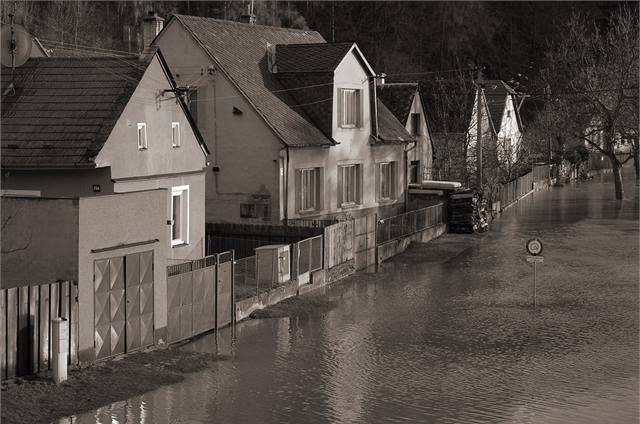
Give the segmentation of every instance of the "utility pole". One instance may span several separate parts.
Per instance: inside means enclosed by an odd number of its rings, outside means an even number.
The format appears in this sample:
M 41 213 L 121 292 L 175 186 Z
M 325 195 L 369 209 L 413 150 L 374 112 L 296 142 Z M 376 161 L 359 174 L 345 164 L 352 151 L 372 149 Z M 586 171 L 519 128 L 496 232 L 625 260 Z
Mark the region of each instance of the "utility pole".
M 477 158 L 476 157 L 477 167 L 477 185 L 480 190 L 482 189 L 483 171 L 483 165 L 482 126 L 482 101 L 483 95 L 482 72 L 482 67 L 478 67 L 477 88 L 477 117 L 476 121 L 477 129 L 476 152 Z

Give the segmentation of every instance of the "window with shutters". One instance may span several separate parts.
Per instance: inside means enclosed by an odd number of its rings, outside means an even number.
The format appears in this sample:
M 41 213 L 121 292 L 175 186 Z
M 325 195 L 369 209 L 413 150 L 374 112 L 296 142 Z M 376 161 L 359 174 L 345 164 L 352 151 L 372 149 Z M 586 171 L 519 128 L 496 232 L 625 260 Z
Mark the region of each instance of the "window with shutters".
M 189 185 L 172 187 L 171 208 L 171 245 L 173 246 L 185 244 L 189 244 Z
M 139 150 L 144 150 L 148 148 L 147 140 L 146 123 L 138 123 L 137 126 L 137 145 Z
M 382 201 L 389 201 L 395 199 L 396 169 L 396 162 L 384 162 L 379 164 L 378 187 L 378 198 Z
M 361 90 L 357 89 L 338 89 L 338 123 L 341 128 L 359 128 L 361 124 Z
M 322 172 L 322 168 L 305 168 L 296 170 L 297 188 L 297 211 L 304 213 L 322 210 L 321 200 Z
M 362 203 L 361 189 L 362 179 L 361 172 L 362 168 L 361 164 L 342 165 L 338 167 L 338 202 L 341 207 L 348 207 L 357 205 Z

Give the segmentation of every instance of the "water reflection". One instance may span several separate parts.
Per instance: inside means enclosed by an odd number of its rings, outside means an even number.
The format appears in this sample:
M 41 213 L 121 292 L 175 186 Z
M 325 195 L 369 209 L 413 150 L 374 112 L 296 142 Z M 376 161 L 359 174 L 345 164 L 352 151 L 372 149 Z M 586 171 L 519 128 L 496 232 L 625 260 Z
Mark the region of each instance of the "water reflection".
M 378 422 L 491 423 L 638 422 L 638 200 L 631 181 L 627 181 L 628 199 L 619 202 L 612 199 L 610 183 L 605 179 L 538 193 L 523 200 L 503 215 L 486 235 L 469 237 L 451 235 L 428 245 L 422 252 L 428 260 L 411 262 L 401 258 L 387 263 L 377 275 L 360 277 L 359 282 L 334 286 L 326 291 L 340 305 L 321 318 L 248 321 L 239 325 L 233 340 L 229 330 L 197 340 L 184 348 L 225 354 L 230 357 L 179 383 L 72 418 L 74 423 L 283 423 L 374 423 Z M 534 234 L 545 241 L 545 264 L 539 268 L 538 310 L 531 309 L 531 269 L 524 259 L 524 242 Z

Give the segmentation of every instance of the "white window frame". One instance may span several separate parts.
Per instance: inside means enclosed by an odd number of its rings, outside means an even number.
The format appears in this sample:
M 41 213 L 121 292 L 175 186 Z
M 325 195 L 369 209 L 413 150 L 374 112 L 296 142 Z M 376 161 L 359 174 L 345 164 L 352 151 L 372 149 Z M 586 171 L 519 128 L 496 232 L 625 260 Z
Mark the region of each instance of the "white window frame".
M 382 162 L 378 164 L 379 179 L 378 196 L 380 201 L 390 201 L 395 200 L 395 191 L 396 169 L 395 162 L 390 161 L 388 162 Z M 386 189 L 388 192 L 383 192 L 383 187 L 386 183 Z
M 338 125 L 342 128 L 360 128 L 362 120 L 362 90 L 357 88 L 340 88 L 338 91 Z M 347 101 L 348 93 L 353 93 L 353 97 Z
M 138 150 L 145 150 L 148 148 L 147 135 L 146 127 L 146 123 L 142 122 L 143 123 L 137 123 L 137 142 Z M 143 130 L 142 134 L 144 135 L 141 139 L 141 130 Z
M 317 185 L 318 177 L 318 168 L 304 168 L 300 170 L 300 212 L 310 212 L 319 210 L 317 202 L 318 196 L 318 189 Z M 310 185 L 310 187 L 306 187 L 306 185 Z
M 171 247 L 189 244 L 189 226 L 190 206 L 189 202 L 190 194 L 190 189 L 189 185 L 172 187 L 171 194 L 170 210 L 171 224 Z M 181 213 L 186 214 L 186 219 L 180 219 L 180 238 L 173 238 L 175 222 L 173 211 L 174 211 L 174 197 L 181 197 Z
M 362 164 L 344 164 L 338 166 L 339 178 L 339 183 L 341 186 L 339 190 L 340 198 L 338 199 L 339 203 L 342 208 L 349 207 L 353 207 L 362 204 L 361 183 Z
M 171 123 L 172 133 L 172 147 L 176 148 L 181 146 L 181 142 L 180 123 L 178 122 L 173 122 Z

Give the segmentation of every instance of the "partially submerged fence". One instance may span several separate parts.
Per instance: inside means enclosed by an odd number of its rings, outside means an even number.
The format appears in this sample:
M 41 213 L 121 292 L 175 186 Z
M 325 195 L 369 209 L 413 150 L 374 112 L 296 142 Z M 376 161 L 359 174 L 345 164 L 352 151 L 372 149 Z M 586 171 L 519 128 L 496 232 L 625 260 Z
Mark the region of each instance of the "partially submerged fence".
M 78 363 L 78 287 L 76 282 L 65 281 L 55 283 L 4 289 L 0 290 L 0 375 L 2 379 L 45 371 L 51 369 L 52 354 L 51 319 L 62 316 L 69 321 L 68 356 L 68 363 L 74 365 Z
M 442 224 L 446 224 L 446 215 L 444 203 L 413 211 L 378 221 L 376 238 L 378 245 L 398 239 L 427 229 Z
M 167 312 L 168 316 L 167 329 L 167 341 L 171 343 L 191 337 L 233 322 L 233 252 L 226 252 L 179 264 L 167 266 Z
M 292 266 L 292 278 L 300 279 L 303 275 L 307 282 L 309 277 L 308 274 L 323 268 L 323 236 L 319 235 L 301 241 L 294 244 L 292 251 L 293 255 Z

